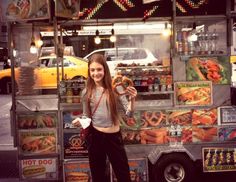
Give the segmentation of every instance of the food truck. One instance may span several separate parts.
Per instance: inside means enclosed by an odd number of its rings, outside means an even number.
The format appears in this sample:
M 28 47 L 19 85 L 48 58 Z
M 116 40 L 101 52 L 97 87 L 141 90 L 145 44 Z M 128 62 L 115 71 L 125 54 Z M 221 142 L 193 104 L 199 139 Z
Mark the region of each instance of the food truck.
M 80 94 L 86 83 L 86 74 L 73 79 L 64 73 L 68 65 L 63 58 L 65 44 L 63 36 L 70 36 L 71 44 L 75 45 L 76 40 L 80 42 L 81 50 L 74 50 L 79 57 L 85 57 L 83 50 L 91 53 L 90 47 L 96 50 L 103 47 L 87 45 L 96 37 L 99 25 L 108 25 L 113 20 L 112 27 L 117 37 L 117 43 L 110 43 L 108 37 L 112 33 L 104 28 L 99 30 L 102 41 L 116 49 L 115 55 L 111 55 L 109 61 L 121 59 L 120 55 L 126 55 L 118 51 L 120 47 L 140 47 L 149 49 L 156 58 L 157 61 L 137 63 L 133 60 L 145 56 L 136 52 L 125 59 L 131 63 L 118 63 L 113 71 L 118 75 L 124 76 L 131 80 L 138 93 L 136 101 L 134 117 L 130 118 L 122 117 L 121 125 L 122 133 L 129 161 L 131 179 L 136 182 L 147 181 L 193 181 L 198 167 L 204 172 L 216 172 L 235 171 L 236 155 L 236 150 L 234 146 L 235 134 L 236 110 L 231 101 L 231 57 L 230 46 L 236 46 L 229 41 L 233 38 L 232 28 L 233 14 L 231 1 L 222 2 L 182 0 L 166 1 L 112 1 L 102 0 L 88 4 L 84 1 L 58 1 L 54 3 L 46 0 L 37 2 L 37 9 L 32 1 L 4 1 L 2 5 L 9 21 L 9 39 L 12 43 L 9 48 L 12 62 L 12 98 L 11 121 L 14 143 L 18 150 L 19 175 L 22 181 L 33 180 L 58 181 L 91 181 L 91 176 L 89 168 L 85 141 L 81 138 L 81 129 L 73 126 L 72 121 L 82 114 L 82 110 Z M 37 53 L 29 53 L 29 46 L 31 42 L 40 38 L 39 34 L 46 30 L 52 30 L 55 49 L 57 92 L 48 94 L 39 89 L 35 89 L 35 83 L 40 77 L 35 77 L 39 65 Z M 14 68 L 16 64 L 20 69 L 20 82 L 14 83 L 15 73 Z M 111 181 L 117 181 L 109 163 L 107 169 Z M 112 15 L 103 14 L 108 11 L 107 6 L 117 12 Z M 163 37 L 162 32 L 167 29 L 171 32 L 171 36 Z M 93 24 L 96 29 L 91 31 L 85 28 L 88 23 L 90 29 Z M 41 77 L 49 76 L 43 73 Z M 55 7 L 54 15 L 51 11 Z M 77 28 L 84 26 L 84 30 Z M 118 27 L 132 27 L 123 29 Z M 13 49 L 17 54 L 13 56 Z M 18 11 L 20 6 L 23 11 Z M 12 21 L 21 22 L 16 24 Z

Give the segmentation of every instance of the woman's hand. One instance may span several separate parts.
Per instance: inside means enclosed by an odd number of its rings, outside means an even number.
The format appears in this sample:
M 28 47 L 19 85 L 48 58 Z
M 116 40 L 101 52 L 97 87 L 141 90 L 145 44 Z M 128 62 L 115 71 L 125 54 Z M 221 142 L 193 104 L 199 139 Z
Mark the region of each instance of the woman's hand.
M 71 122 L 74 127 L 78 127 L 81 126 L 79 118 L 77 118 L 75 119 Z
M 137 91 L 134 87 L 130 86 L 131 87 L 127 87 L 127 93 L 130 97 L 130 100 L 134 100 L 137 95 Z

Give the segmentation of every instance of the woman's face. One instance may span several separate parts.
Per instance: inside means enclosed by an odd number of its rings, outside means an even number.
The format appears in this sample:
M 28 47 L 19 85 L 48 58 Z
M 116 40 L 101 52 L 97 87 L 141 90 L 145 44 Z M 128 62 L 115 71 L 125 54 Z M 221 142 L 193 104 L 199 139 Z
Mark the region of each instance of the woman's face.
M 90 64 L 89 70 L 91 78 L 93 79 L 96 85 L 102 86 L 104 75 L 104 69 L 103 65 L 102 65 L 98 63 L 94 62 Z

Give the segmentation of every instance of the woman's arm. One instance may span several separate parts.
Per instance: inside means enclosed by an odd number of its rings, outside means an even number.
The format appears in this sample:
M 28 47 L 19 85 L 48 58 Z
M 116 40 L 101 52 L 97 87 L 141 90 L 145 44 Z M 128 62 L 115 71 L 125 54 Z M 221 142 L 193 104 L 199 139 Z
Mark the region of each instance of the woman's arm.
M 135 97 L 137 96 L 137 92 L 135 88 L 133 87 L 128 87 L 127 89 L 127 93 L 129 97 L 127 100 L 127 97 L 124 95 L 120 96 L 119 99 L 119 109 L 123 110 L 124 111 L 126 116 L 131 117 L 133 116 L 134 111 Z

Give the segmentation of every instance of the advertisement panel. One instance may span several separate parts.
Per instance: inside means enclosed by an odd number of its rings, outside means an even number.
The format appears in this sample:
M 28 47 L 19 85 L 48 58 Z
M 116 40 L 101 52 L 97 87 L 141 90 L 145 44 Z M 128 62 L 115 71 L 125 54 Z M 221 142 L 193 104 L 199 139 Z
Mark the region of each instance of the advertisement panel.
M 64 182 L 92 182 L 92 179 L 89 164 L 88 160 L 80 160 L 76 161 L 73 161 L 65 162 L 63 166 L 64 174 L 63 172 L 64 178 Z
M 76 128 L 77 127 L 73 126 L 72 121 L 78 117 L 81 116 L 82 112 L 82 110 L 71 110 L 73 111 L 69 110 L 71 111 L 63 111 L 62 117 L 63 119 L 63 128 L 66 129 L 72 128 Z
M 81 138 L 80 134 L 80 130 L 77 131 L 79 132 L 73 133 L 64 133 L 64 157 L 65 159 L 69 159 L 83 157 L 87 157 L 88 153 L 87 148 L 86 150 L 86 145 L 85 141 Z
M 39 113 L 35 114 L 35 113 L 33 114 L 18 114 L 17 116 L 17 120 L 18 128 L 21 129 L 29 129 L 46 128 L 56 128 L 58 122 L 57 121 L 57 114 L 55 113 Z
M 230 71 L 229 57 L 224 56 L 220 56 L 218 57 L 191 57 L 188 61 L 187 59 L 186 69 L 186 73 L 187 81 L 212 81 L 213 84 L 230 84 L 230 76 L 231 69 Z
M 41 179 L 56 180 L 58 177 L 58 172 L 57 174 L 58 169 L 57 164 L 57 159 L 55 158 L 44 158 L 40 159 L 26 159 L 20 160 L 20 175 L 21 179 L 27 180 L 28 179 Z
M 203 171 L 206 172 L 215 172 L 232 171 L 236 171 L 236 148 L 203 148 L 202 151 L 203 167 Z
M 19 148 L 19 153 L 23 155 L 30 155 L 49 154 L 55 154 L 57 151 L 57 137 L 56 130 L 46 130 L 48 131 L 42 130 L 36 130 L 32 131 L 19 131 L 19 145 L 18 150 Z
M 1 0 L 0 4 L 0 8 L 2 11 L 0 15 L 2 20 L 7 21 L 23 21 L 30 20 L 49 19 L 50 17 L 50 13 L 49 0 Z
M 210 81 L 194 81 L 192 82 L 177 82 L 174 84 L 175 88 L 175 105 L 178 106 L 186 106 L 184 107 L 193 106 L 208 106 L 212 105 L 213 101 L 212 96 L 212 82 Z

